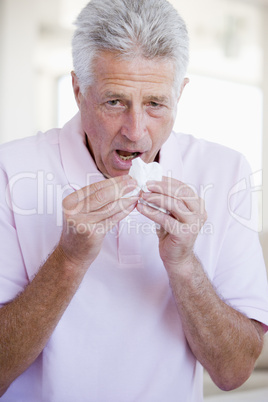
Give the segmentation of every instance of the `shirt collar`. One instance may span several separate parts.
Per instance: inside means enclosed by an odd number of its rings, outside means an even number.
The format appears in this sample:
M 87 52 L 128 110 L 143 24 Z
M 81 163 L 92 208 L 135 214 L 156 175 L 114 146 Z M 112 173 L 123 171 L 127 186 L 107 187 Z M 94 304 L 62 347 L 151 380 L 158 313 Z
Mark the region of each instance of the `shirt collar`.
M 163 175 L 169 177 L 182 181 L 183 181 L 183 165 L 182 158 L 180 152 L 178 139 L 180 135 L 172 131 L 167 141 L 163 145 L 160 151 L 160 158 L 159 162 L 163 169 Z
M 63 168 L 69 184 L 72 188 L 76 190 L 85 186 L 104 179 L 105 178 L 99 170 L 98 170 L 92 157 L 86 146 L 85 134 L 82 128 L 80 111 L 60 130 L 59 142 Z

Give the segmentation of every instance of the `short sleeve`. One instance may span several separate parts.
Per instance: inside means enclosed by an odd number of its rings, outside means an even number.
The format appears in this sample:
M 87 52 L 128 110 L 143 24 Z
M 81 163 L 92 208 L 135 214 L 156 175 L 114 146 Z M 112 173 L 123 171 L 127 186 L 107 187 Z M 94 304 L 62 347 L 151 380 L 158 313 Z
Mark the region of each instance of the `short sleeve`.
M 222 233 L 223 240 L 213 281 L 214 286 L 221 297 L 234 308 L 243 313 L 250 318 L 259 321 L 268 326 L 268 293 L 267 276 L 262 251 L 259 240 L 258 227 L 258 205 L 260 194 L 260 188 L 253 183 L 253 176 L 249 166 L 245 158 L 241 158 L 240 168 L 235 181 L 230 187 L 226 198 L 227 206 L 227 221 L 225 233 Z
M 12 208 L 10 208 L 10 198 L 7 175 L 0 167 L 0 248 L 0 307 L 14 299 L 14 297 L 23 290 L 28 283 L 28 279 L 20 248 L 18 241 Z

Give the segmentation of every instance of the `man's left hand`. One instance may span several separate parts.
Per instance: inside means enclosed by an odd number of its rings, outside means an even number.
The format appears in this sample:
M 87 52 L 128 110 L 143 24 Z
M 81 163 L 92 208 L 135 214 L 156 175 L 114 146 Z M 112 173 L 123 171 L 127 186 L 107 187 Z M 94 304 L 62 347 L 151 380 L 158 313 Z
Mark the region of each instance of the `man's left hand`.
M 148 182 L 147 187 L 150 192 L 142 193 L 142 199 L 147 203 L 151 203 L 158 207 L 165 209 L 167 213 L 158 210 L 141 202 L 137 206 L 138 211 L 155 222 L 159 227 L 157 231 L 159 239 L 159 247 L 160 255 L 168 272 L 172 271 L 176 272 L 181 264 L 192 258 L 194 245 L 197 236 L 207 218 L 204 202 L 189 186 L 175 179 L 164 177 L 161 182 Z

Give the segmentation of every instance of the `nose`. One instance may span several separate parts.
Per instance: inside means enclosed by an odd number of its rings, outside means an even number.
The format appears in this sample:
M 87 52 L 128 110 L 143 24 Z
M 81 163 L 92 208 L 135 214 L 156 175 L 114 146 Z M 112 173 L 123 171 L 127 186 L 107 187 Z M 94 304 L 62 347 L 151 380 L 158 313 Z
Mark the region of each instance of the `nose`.
M 141 110 L 135 110 L 131 109 L 125 114 L 125 118 L 121 129 L 121 133 L 131 141 L 133 142 L 137 142 L 144 137 L 147 131 L 146 124 L 146 117 L 143 111 Z

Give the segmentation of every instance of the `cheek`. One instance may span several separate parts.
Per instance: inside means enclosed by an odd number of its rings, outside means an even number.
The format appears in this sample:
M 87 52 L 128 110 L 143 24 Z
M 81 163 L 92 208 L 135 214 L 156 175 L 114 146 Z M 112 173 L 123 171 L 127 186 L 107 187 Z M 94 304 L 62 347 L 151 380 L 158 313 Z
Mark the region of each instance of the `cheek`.
M 105 146 L 105 142 L 108 138 L 109 134 L 109 126 L 105 120 L 98 118 L 96 118 L 96 115 L 92 114 L 91 116 L 89 115 L 84 119 L 82 121 L 83 126 L 92 144 Z
M 94 123 L 96 131 L 102 138 L 108 140 L 109 138 L 113 138 L 113 137 L 120 128 L 121 126 L 121 115 L 98 111 L 95 116 Z
M 174 120 L 173 115 L 169 115 L 157 120 L 156 120 L 151 128 L 152 138 L 156 140 L 157 142 L 162 143 L 166 141 L 166 140 L 169 136 L 172 130 L 174 124 Z
M 114 119 L 105 119 L 102 123 L 100 127 L 102 131 L 102 135 L 108 139 L 109 138 L 113 138 L 120 126 L 118 123 L 118 121 Z

